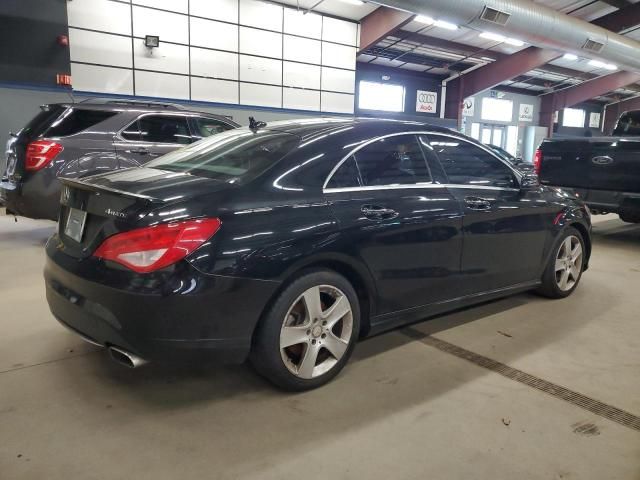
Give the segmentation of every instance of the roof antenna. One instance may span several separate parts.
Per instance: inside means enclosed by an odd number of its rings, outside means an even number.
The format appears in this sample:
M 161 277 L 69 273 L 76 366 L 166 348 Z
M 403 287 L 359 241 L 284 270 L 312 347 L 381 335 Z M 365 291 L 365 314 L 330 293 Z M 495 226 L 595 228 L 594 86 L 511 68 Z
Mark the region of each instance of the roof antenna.
M 267 123 L 263 121 L 257 121 L 253 116 L 249 116 L 249 129 L 253 131 L 255 133 L 258 129 L 263 128 L 267 126 Z

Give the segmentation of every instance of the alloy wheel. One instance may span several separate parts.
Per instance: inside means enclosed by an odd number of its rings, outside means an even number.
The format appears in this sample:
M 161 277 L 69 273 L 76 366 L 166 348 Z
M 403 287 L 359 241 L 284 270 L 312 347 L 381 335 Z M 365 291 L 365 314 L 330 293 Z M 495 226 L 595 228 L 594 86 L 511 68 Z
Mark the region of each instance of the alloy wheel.
M 575 236 L 571 235 L 564 239 L 558 250 L 555 263 L 555 271 L 556 283 L 559 289 L 563 291 L 568 291 L 572 289 L 579 280 L 583 264 L 583 251 L 581 241 Z
M 299 378 L 310 379 L 323 375 L 332 369 L 345 354 L 349 346 L 353 330 L 353 314 L 351 305 L 346 295 L 336 287 L 328 285 L 320 285 L 308 289 L 294 301 L 283 321 L 280 334 L 280 350 L 282 359 L 288 370 Z

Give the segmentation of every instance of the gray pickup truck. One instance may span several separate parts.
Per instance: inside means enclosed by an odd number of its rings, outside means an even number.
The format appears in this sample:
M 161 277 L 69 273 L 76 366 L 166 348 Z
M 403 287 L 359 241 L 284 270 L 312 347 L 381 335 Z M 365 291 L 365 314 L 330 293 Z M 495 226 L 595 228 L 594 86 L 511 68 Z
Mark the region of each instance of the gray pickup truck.
M 623 221 L 631 223 L 640 223 L 640 111 L 629 111 L 621 116 L 611 137 L 548 139 L 543 141 L 536 155 L 534 163 L 541 184 L 562 187 L 575 193 L 588 205 L 594 214 L 617 213 Z

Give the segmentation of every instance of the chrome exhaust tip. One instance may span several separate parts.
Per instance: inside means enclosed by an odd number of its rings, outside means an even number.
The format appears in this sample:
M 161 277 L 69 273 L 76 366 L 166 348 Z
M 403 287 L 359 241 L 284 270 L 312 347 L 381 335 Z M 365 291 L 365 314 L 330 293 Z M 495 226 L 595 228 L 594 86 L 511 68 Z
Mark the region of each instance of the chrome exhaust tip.
M 144 365 L 144 364 L 148 363 L 146 360 L 131 353 L 123 350 L 116 347 L 111 346 L 107 348 L 112 360 L 128 368 L 137 368 Z

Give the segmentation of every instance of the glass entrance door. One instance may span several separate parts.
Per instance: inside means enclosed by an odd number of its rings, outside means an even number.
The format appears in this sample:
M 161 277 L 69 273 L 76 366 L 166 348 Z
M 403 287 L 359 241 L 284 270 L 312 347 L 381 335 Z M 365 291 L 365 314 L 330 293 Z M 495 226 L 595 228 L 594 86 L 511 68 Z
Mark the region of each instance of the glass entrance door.
M 495 125 L 491 125 L 483 124 L 481 130 L 481 137 L 480 141 L 485 144 L 490 145 L 494 145 L 505 149 L 506 143 L 506 137 L 505 133 L 506 127 L 502 126 Z

